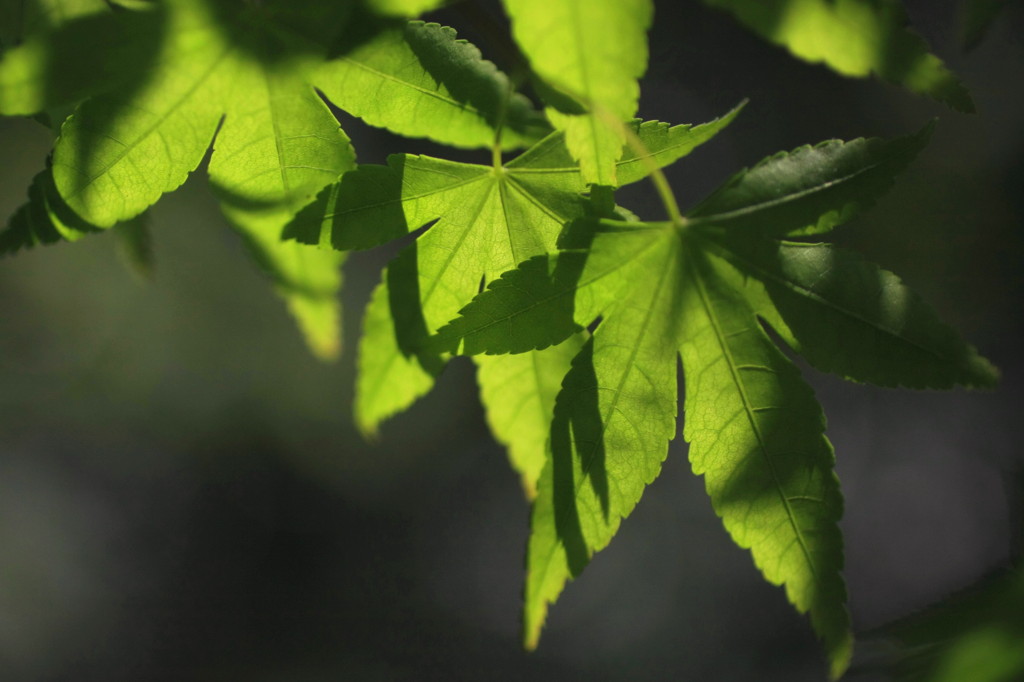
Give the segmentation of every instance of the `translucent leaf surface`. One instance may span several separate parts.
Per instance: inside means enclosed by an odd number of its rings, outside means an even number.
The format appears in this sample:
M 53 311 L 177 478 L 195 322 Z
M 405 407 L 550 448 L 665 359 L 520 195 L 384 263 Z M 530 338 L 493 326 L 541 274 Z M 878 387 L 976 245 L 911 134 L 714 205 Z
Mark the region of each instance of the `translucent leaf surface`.
M 600 287 L 579 267 L 575 297 L 603 302 L 547 308 L 547 315 L 585 323 L 600 309 L 602 318 L 592 340 L 576 358 L 559 395 L 551 432 L 551 461 L 539 482 L 528 555 L 524 637 L 528 646 L 535 646 L 547 607 L 568 580 L 580 572 L 594 552 L 605 547 L 658 471 L 674 432 L 676 354 L 681 348 L 687 382 L 687 431 L 695 472 L 706 476 L 713 504 L 738 544 L 753 551 L 755 562 L 771 583 L 785 585 L 790 599 L 800 611 L 810 611 L 815 629 L 824 640 L 836 675 L 849 663 L 851 640 L 841 577 L 842 553 L 837 521 L 842 507 L 820 408 L 783 355 L 773 347 L 739 292 L 718 278 L 705 262 L 701 247 L 672 224 L 619 223 L 589 219 L 598 244 L 623 240 L 620 256 L 633 264 L 607 271 Z M 503 301 L 495 306 L 506 314 L 507 329 L 538 327 L 538 316 L 519 315 Z M 498 284 L 474 305 L 494 304 Z M 520 308 L 529 309 L 538 300 L 528 293 L 520 299 Z M 524 278 L 540 258 L 519 268 Z M 558 257 L 577 258 L 571 250 Z M 546 271 L 536 277 L 553 279 Z
M 248 211 L 225 204 L 224 210 L 231 223 L 244 239 L 250 254 L 261 270 L 267 274 L 298 324 L 311 351 L 319 358 L 330 361 L 341 353 L 341 313 L 339 295 L 342 284 L 341 270 L 346 254 L 329 248 L 318 248 L 280 239 L 281 215 L 272 211 Z
M 477 376 L 489 426 L 498 441 L 507 447 L 512 466 L 520 473 L 526 496 L 531 499 L 536 496 L 536 486 L 546 460 L 545 456 L 554 407 L 562 379 L 569 370 L 571 361 L 583 344 L 584 334 L 577 334 L 560 344 L 544 350 L 513 355 L 487 356 L 482 355 L 474 358 L 478 368 Z
M 221 190 L 242 199 L 267 204 L 283 201 L 295 210 L 312 199 L 317 190 L 335 180 L 351 163 L 351 151 L 337 124 L 303 77 L 304 59 L 292 42 L 303 45 L 300 38 L 286 34 L 277 42 L 266 36 L 265 53 L 253 55 L 237 37 L 225 35 L 221 18 L 211 15 L 205 4 L 196 0 L 179 0 L 169 6 L 166 41 L 161 45 L 156 65 L 137 89 L 97 96 L 85 102 L 65 124 L 54 152 L 54 176 L 59 190 L 75 211 L 94 224 L 106 226 L 137 214 L 165 193 L 178 187 L 202 159 L 223 116 L 223 124 L 210 165 L 211 177 Z M 233 17 L 245 29 L 247 16 Z M 304 166 L 292 161 L 292 157 L 302 157 Z M 282 51 L 288 58 L 275 59 Z
M 354 166 L 354 152 L 333 115 L 308 84 L 294 72 L 251 65 L 251 69 L 238 67 L 231 75 L 231 83 L 222 83 L 221 87 L 230 87 L 229 98 L 234 107 L 225 117 L 217 136 L 214 153 L 209 162 L 209 174 L 216 191 L 227 203 L 247 209 L 272 208 L 279 213 L 278 231 L 301 208 L 312 201 L 321 188 L 337 180 L 341 174 Z
M 834 372 L 849 379 L 882 385 L 918 388 L 950 388 L 955 385 L 993 387 L 999 373 L 969 345 L 962 341 L 955 331 L 940 321 L 935 313 L 894 274 L 865 261 L 854 253 L 825 244 L 805 244 L 731 240 L 721 252 L 743 273 L 761 281 L 797 344 L 796 349 L 820 370 Z
M 531 533 L 528 546 L 524 612 L 524 642 L 529 649 L 537 644 L 549 603 L 555 600 L 568 579 L 579 574 L 594 552 L 604 548 L 639 500 L 645 486 L 656 478 L 675 432 L 676 400 L 676 329 L 679 319 L 676 295 L 680 271 L 675 261 L 680 252 L 672 247 L 662 249 L 648 264 L 658 279 L 643 287 L 630 287 L 628 293 L 612 306 L 590 341 L 574 359 L 559 394 L 551 427 L 550 456 L 539 483 L 531 519 Z
M 519 353 L 560 343 L 596 318 L 610 302 L 615 299 L 633 278 L 644 277 L 645 257 L 662 246 L 665 235 L 664 224 L 581 221 L 572 224 L 559 245 L 561 249 L 557 256 L 541 256 L 525 262 L 493 282 L 468 305 L 461 310 L 459 316 L 438 331 L 433 341 L 436 347 L 472 355 L 480 353 Z
M 438 220 L 388 266 L 383 282 L 368 306 L 360 348 L 360 372 L 357 381 L 356 418 L 362 429 L 371 434 L 382 420 L 396 413 L 428 391 L 445 360 L 427 338 L 472 299 L 482 285 L 528 258 L 553 251 L 562 226 L 592 209 L 583 193 L 587 188 L 580 171 L 563 144 L 561 134 L 555 132 L 500 168 L 439 160 L 422 156 L 391 156 L 388 167 L 364 166 L 345 174 L 339 184 L 322 192 L 317 201 L 302 211 L 288 228 L 288 234 L 305 243 L 330 243 L 339 249 L 367 248 Z M 654 164 L 668 163 L 688 153 L 731 121 L 736 110 L 721 119 L 697 127 L 634 123 Z M 645 163 L 633 152 L 620 157 L 624 179 L 641 180 Z
M 330 243 L 341 250 L 370 248 L 394 239 L 435 219 L 443 213 L 444 200 L 438 205 L 436 197 L 478 180 L 491 171 L 489 166 L 455 163 L 423 156 L 395 155 L 388 159 L 388 167 L 366 164 L 343 176 L 339 183 L 323 190 L 315 202 L 300 212 L 286 230 L 288 236 L 308 244 Z M 555 133 L 538 142 L 504 166 L 504 178 L 533 197 L 530 201 L 545 211 L 568 216 L 579 215 L 579 194 L 587 189 L 578 166 L 566 150 L 563 133 Z M 650 165 L 665 166 L 683 157 L 729 125 L 742 108 L 741 104 L 721 117 L 705 124 L 672 126 L 656 121 L 630 123 L 650 158 L 624 147 L 617 168 L 624 184 L 636 182 L 648 175 Z
M 501 140 L 503 148 L 511 149 L 529 145 L 547 134 L 548 126 L 526 98 L 513 92 L 507 77 L 482 58 L 476 47 L 457 38 L 453 28 L 411 21 L 407 26 L 387 30 L 343 56 L 322 65 L 313 77 L 314 84 L 336 105 L 371 124 L 411 137 L 424 137 L 459 147 L 490 147 L 495 141 L 498 128 L 502 127 Z
M 308 2 L 228 6 L 196 0 L 176 0 L 163 4 L 132 3 L 131 8 L 94 13 L 33 34 L 27 43 L 7 53 L 0 65 L 0 103 L 13 103 L 21 114 L 86 98 L 62 127 L 53 155 L 52 178 L 66 205 L 85 222 L 103 227 L 133 218 L 167 192 L 176 189 L 199 164 L 217 135 L 209 165 L 209 175 L 230 219 L 240 229 L 286 299 L 316 353 L 326 357 L 337 353 L 339 340 L 336 294 L 340 283 L 338 253 L 304 251 L 298 243 L 280 243 L 282 227 L 323 188 L 354 166 L 354 152 L 331 112 L 310 85 L 309 74 L 351 9 L 348 5 L 331 6 Z
M 785 586 L 787 597 L 800 612 L 810 612 L 812 623 L 825 644 L 834 678 L 843 673 L 853 653 L 849 617 L 845 610 L 846 591 L 840 574 L 843 563 L 842 540 L 837 524 L 843 509 L 831 446 L 824 436 L 824 414 L 794 366 L 774 347 L 741 297 L 716 277 L 698 255 L 692 255 L 687 262 L 688 283 L 682 307 L 686 335 L 681 345 L 686 391 L 684 438 L 690 443 L 690 459 L 695 473 L 704 476 L 706 488 L 716 512 L 739 547 L 750 549 L 755 563 L 770 583 Z
M 53 30 L 62 24 L 77 18 L 109 10 L 110 6 L 103 0 L 4 0 L 0 5 L 0 47 L 7 48 L 16 46 L 24 42 L 26 38 L 35 34 Z
M 166 14 L 159 6 L 140 12 L 113 12 L 104 4 L 61 8 L 62 3 L 52 3 L 48 8 L 30 2 L 22 4 L 30 15 L 24 18 L 26 35 L 0 56 L 0 113 L 8 115 L 27 115 L 53 108 L 71 105 L 88 96 L 120 88 L 131 90 L 154 64 L 164 37 Z
M 375 11 L 385 15 L 413 17 L 442 6 L 448 0 L 366 0 L 366 4 Z
M 576 357 L 555 406 L 549 467 L 542 474 L 534 507 L 525 606 L 525 642 L 534 645 L 548 605 L 610 537 L 658 470 L 675 416 L 665 382 L 675 376 L 676 350 L 682 353 L 686 390 L 686 435 L 695 472 L 704 476 L 711 501 L 736 543 L 751 550 L 754 562 L 770 583 L 784 586 L 790 602 L 809 617 L 826 650 L 833 676 L 839 676 L 849 663 L 853 646 L 842 578 L 842 542 L 837 525 L 843 507 L 820 407 L 792 364 L 776 349 L 758 321 L 764 319 L 814 363 L 862 380 L 915 385 L 990 384 L 995 378 L 990 366 L 940 322 L 895 277 L 827 245 L 793 244 L 764 238 L 812 226 L 833 225 L 854 213 L 841 186 L 853 166 L 876 176 L 860 190 L 872 200 L 906 159 L 894 164 L 863 163 L 867 151 L 919 147 L 922 140 L 858 142 L 849 147 L 858 163 L 823 163 L 816 153 L 771 157 L 759 169 L 785 160 L 779 183 L 765 172 L 748 195 L 738 191 L 748 176 L 730 181 L 701 206 L 736 197 L 745 210 L 742 224 L 690 216 L 677 224 L 578 219 L 562 237 L 558 255 L 533 258 L 494 282 L 434 337 L 438 348 L 474 353 L 520 352 L 553 344 L 601 318 L 592 339 Z M 817 148 L 844 152 L 842 142 Z
M 639 95 L 638 78 L 646 71 L 647 59 L 646 31 L 651 21 L 653 7 L 650 0 L 505 0 L 505 7 L 512 21 L 513 35 L 537 75 L 552 89 L 576 105 L 547 108 L 553 125 L 565 132 L 568 147 L 579 162 L 585 182 L 613 186 L 618 185 L 615 163 L 622 153 L 625 137 L 620 125 L 635 116 Z M 550 104 L 556 99 L 548 96 Z

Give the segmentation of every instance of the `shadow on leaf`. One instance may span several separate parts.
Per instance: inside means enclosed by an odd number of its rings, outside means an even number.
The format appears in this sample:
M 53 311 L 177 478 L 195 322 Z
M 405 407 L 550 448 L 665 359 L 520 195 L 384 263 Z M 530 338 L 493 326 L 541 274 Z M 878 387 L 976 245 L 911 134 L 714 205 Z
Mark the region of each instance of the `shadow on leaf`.
M 587 496 L 582 487 L 589 484 L 600 505 L 603 518 L 607 521 L 609 506 L 608 480 L 605 464 L 604 429 L 599 409 L 598 383 L 593 363 L 593 342 L 591 338 L 573 360 L 572 367 L 563 382 L 563 387 L 557 402 L 551 429 L 551 451 L 553 478 L 554 511 L 556 531 L 565 548 L 570 570 L 575 577 L 582 571 L 590 558 L 579 514 L 581 497 Z

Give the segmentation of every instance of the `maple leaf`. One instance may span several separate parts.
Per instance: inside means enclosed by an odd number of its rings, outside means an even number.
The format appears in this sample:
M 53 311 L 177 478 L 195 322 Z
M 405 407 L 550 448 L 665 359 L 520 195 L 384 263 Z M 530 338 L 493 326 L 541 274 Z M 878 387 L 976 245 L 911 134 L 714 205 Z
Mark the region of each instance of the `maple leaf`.
M 624 184 L 617 176 L 616 162 L 622 153 L 626 141 L 621 124 L 636 115 L 639 96 L 639 80 L 647 66 L 646 31 L 652 19 L 653 7 L 651 0 L 503 0 L 511 21 L 513 36 L 541 81 L 540 93 L 549 104 L 546 112 L 555 127 L 565 132 L 565 142 L 574 158 L 579 159 L 582 176 L 586 182 L 609 186 Z
M 311 13 L 279 3 L 231 9 L 198 0 L 177 0 L 142 11 L 119 11 L 93 7 L 57 22 L 36 21 L 22 44 L 6 52 L 0 62 L 0 113 L 25 114 L 57 110 L 85 99 L 63 126 L 53 154 L 52 177 L 61 199 L 88 224 L 104 228 L 133 217 L 184 181 L 214 142 L 208 170 L 224 212 L 283 295 L 316 353 L 329 358 L 337 354 L 341 255 L 330 251 L 305 252 L 299 244 L 280 241 L 281 228 L 326 185 L 354 166 L 354 152 L 330 111 L 314 90 L 314 85 L 371 122 L 399 132 L 465 146 L 490 146 L 502 125 L 509 148 L 533 141 L 545 133 L 525 99 L 507 96 L 508 82 L 474 47 L 456 39 L 453 31 L 433 24 L 361 20 L 365 35 L 347 42 L 335 36 L 354 10 L 347 4 L 313 4 Z M 426 7 L 430 2 L 380 2 L 384 12 Z M 326 61 L 327 48 L 342 54 Z
M 765 322 L 814 366 L 857 380 L 914 387 L 991 386 L 997 373 L 893 275 L 829 245 L 790 242 L 783 239 L 824 232 L 861 211 L 921 149 L 930 135 L 930 126 L 917 135 L 893 140 L 832 141 L 768 158 L 752 169 L 738 173 L 682 220 L 656 223 L 587 218 L 575 221 L 560 238 L 558 254 L 533 258 L 495 281 L 435 336 L 435 347 L 466 353 L 508 353 L 546 347 L 601 319 L 592 336 L 575 358 L 558 396 L 550 432 L 550 458 L 539 481 L 528 551 L 524 635 L 528 647 L 536 644 L 548 606 L 597 551 L 605 547 L 659 471 L 676 430 L 676 356 L 681 354 L 686 386 L 684 434 L 695 474 L 703 475 L 714 508 L 736 543 L 749 550 L 768 582 L 784 585 L 788 599 L 806 613 L 825 645 L 835 677 L 848 666 L 852 645 L 842 577 L 842 542 L 837 523 L 843 507 L 822 411 L 792 363 L 777 349 L 758 320 Z
M 453 162 L 422 156 L 394 155 L 387 166 L 364 165 L 349 173 L 300 213 L 289 227 L 289 234 L 306 243 L 329 243 L 342 250 L 371 247 L 437 221 L 389 264 L 367 307 L 360 346 L 355 413 L 357 423 L 365 433 L 373 434 L 381 421 L 405 408 L 429 390 L 447 358 L 428 347 L 429 335 L 450 319 L 479 292 L 481 281 L 489 282 L 519 262 L 554 249 L 557 236 L 566 223 L 595 209 L 584 195 L 588 188 L 576 163 L 566 150 L 561 133 L 553 133 L 504 165 L 497 167 Z M 545 441 L 551 414 L 544 410 L 522 409 L 515 427 L 506 426 L 505 408 L 532 400 L 547 405 L 569 364 L 564 349 L 539 355 L 526 368 L 512 367 L 519 359 L 490 360 L 479 376 L 485 407 L 499 440 L 511 444 L 513 461 L 528 482 L 543 462 L 543 450 L 535 447 Z M 650 122 L 632 124 L 647 151 L 644 155 L 626 149 L 617 164 L 620 181 L 630 184 L 646 176 L 649 164 L 664 165 L 684 156 L 729 124 L 739 108 L 714 121 L 697 127 Z M 529 385 L 510 387 L 513 375 Z
M 936 56 L 930 53 L 924 39 L 906 28 L 907 14 L 899 0 L 761 0 L 754 2 L 743 0 L 704 0 L 705 4 L 729 11 L 743 24 L 770 42 L 787 48 L 793 55 L 813 63 L 822 62 L 840 74 L 853 77 L 865 77 L 872 74 L 917 93 L 929 96 L 959 111 L 974 112 L 974 104 L 967 90 Z
M 5 53 L 0 65 L 0 112 L 26 114 L 68 107 L 83 99 L 62 127 L 53 152 L 51 172 L 58 195 L 82 221 L 102 229 L 134 218 L 165 193 L 177 188 L 202 159 L 217 133 L 217 146 L 208 171 L 234 224 L 257 248 L 258 261 L 269 268 L 315 351 L 328 357 L 335 352 L 337 331 L 327 331 L 323 319 L 337 317 L 338 255 L 332 254 L 296 259 L 294 244 L 277 244 L 281 226 L 321 188 L 355 163 L 351 146 L 328 109 L 302 77 L 313 50 L 299 35 L 276 29 L 254 10 L 225 18 L 213 5 L 195 0 L 178 0 L 138 11 L 96 11 L 31 32 L 21 45 Z M 330 294 L 296 286 L 296 280 L 331 280 Z M 293 277 L 282 278 L 281 271 L 291 268 Z M 294 272 L 301 261 L 303 273 Z
M 386 128 L 408 137 L 424 137 L 457 147 L 477 148 L 493 146 L 499 128 L 502 149 L 516 149 L 533 144 L 550 132 L 550 128 L 525 97 L 513 91 L 510 81 L 470 43 L 458 39 L 454 29 L 436 24 L 413 21 L 403 25 L 383 30 L 365 43 L 320 66 L 315 77 L 318 88 L 336 105 L 372 125 Z

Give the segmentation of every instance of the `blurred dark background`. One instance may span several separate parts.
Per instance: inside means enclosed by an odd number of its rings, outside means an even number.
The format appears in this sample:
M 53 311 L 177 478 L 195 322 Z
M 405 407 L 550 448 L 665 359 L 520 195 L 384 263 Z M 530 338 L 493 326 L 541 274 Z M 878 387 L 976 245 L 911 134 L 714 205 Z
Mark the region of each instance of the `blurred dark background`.
M 328 366 L 310 357 L 285 310 L 222 221 L 202 171 L 151 211 L 157 266 L 153 282 L 141 283 L 121 264 L 110 234 L 29 252 L 0 261 L 0 680 L 681 680 L 819 680 L 827 670 L 809 626 L 727 538 L 677 440 L 663 471 L 617 536 L 554 606 L 538 652 L 523 654 L 517 641 L 528 509 L 516 477 L 486 430 L 469 363 L 453 362 L 429 397 L 386 425 L 378 442 L 364 443 L 350 423 L 355 349 L 362 307 L 392 249 L 355 254 L 346 266 L 344 357 Z M 1024 196 L 1024 3 L 1010 3 L 976 51 L 965 54 L 957 45 L 961 3 L 919 0 L 907 4 L 915 26 L 969 86 L 980 113 L 965 116 L 875 80 L 850 80 L 795 60 L 697 2 L 658 2 L 640 115 L 675 123 L 707 121 L 749 96 L 750 105 L 732 127 L 668 172 L 682 204 L 691 205 L 736 170 L 776 151 L 833 137 L 906 134 L 938 116 L 934 141 L 874 209 L 836 233 L 836 239 L 899 273 L 1004 371 L 1003 383 L 995 392 L 908 392 L 854 385 L 805 369 L 828 414 L 845 496 L 846 575 L 854 624 L 861 631 L 914 611 L 1006 564 L 1020 538 L 1009 478 L 1022 468 L 1022 239 Z M 26 119 L 0 119 L 0 216 L 13 213 L 51 144 L 48 130 Z M 440 149 L 400 140 L 344 118 L 362 162 L 382 162 L 389 152 Z M 484 28 L 455 7 L 430 17 L 454 25 L 500 62 Z M 641 186 L 622 193 L 619 201 L 647 219 L 662 217 L 651 189 Z M 884 679 L 855 667 L 852 680 Z

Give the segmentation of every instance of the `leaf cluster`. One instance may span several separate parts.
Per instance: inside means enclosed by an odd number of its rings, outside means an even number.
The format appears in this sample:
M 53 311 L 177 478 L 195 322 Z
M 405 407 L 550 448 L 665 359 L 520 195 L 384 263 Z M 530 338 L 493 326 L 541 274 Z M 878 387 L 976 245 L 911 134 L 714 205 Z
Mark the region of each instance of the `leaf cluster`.
M 32 116 L 54 130 L 54 149 L 0 238 L 0 254 L 114 228 L 141 269 L 151 268 L 144 213 L 203 163 L 225 216 L 289 305 L 314 352 L 326 358 L 338 355 L 340 266 L 347 254 L 415 234 L 384 270 L 364 315 L 354 420 L 367 436 L 426 393 L 453 355 L 472 355 L 489 424 L 504 445 L 532 503 L 524 611 L 524 642 L 535 647 L 549 605 L 613 535 L 659 472 L 677 430 L 677 362 L 683 363 L 684 433 L 691 461 L 728 533 L 772 584 L 779 585 L 823 641 L 833 676 L 844 672 L 853 652 L 838 524 L 843 505 L 822 410 L 780 343 L 818 369 L 860 382 L 916 388 L 993 385 L 997 372 L 894 275 L 820 239 L 872 205 L 926 144 L 933 126 L 901 139 L 832 140 L 775 155 L 735 175 L 702 202 L 683 213 L 662 171 L 717 135 L 739 115 L 742 105 L 703 125 L 675 125 L 636 118 L 653 0 L 505 0 L 503 4 L 522 63 L 511 79 L 450 28 L 413 19 L 441 5 L 439 0 L 165 1 L 38 0 L 3 4 L 0 40 L 0 115 Z M 792 54 L 854 78 L 874 75 L 965 112 L 974 108 L 967 90 L 906 24 L 902 6 L 894 0 L 704 0 Z M 403 136 L 491 152 L 491 163 L 467 163 L 421 155 L 394 153 L 384 165 L 360 164 L 331 107 Z M 615 189 L 644 180 L 654 182 L 669 219 L 643 222 L 615 202 Z M 527 78 L 540 107 L 517 89 Z

